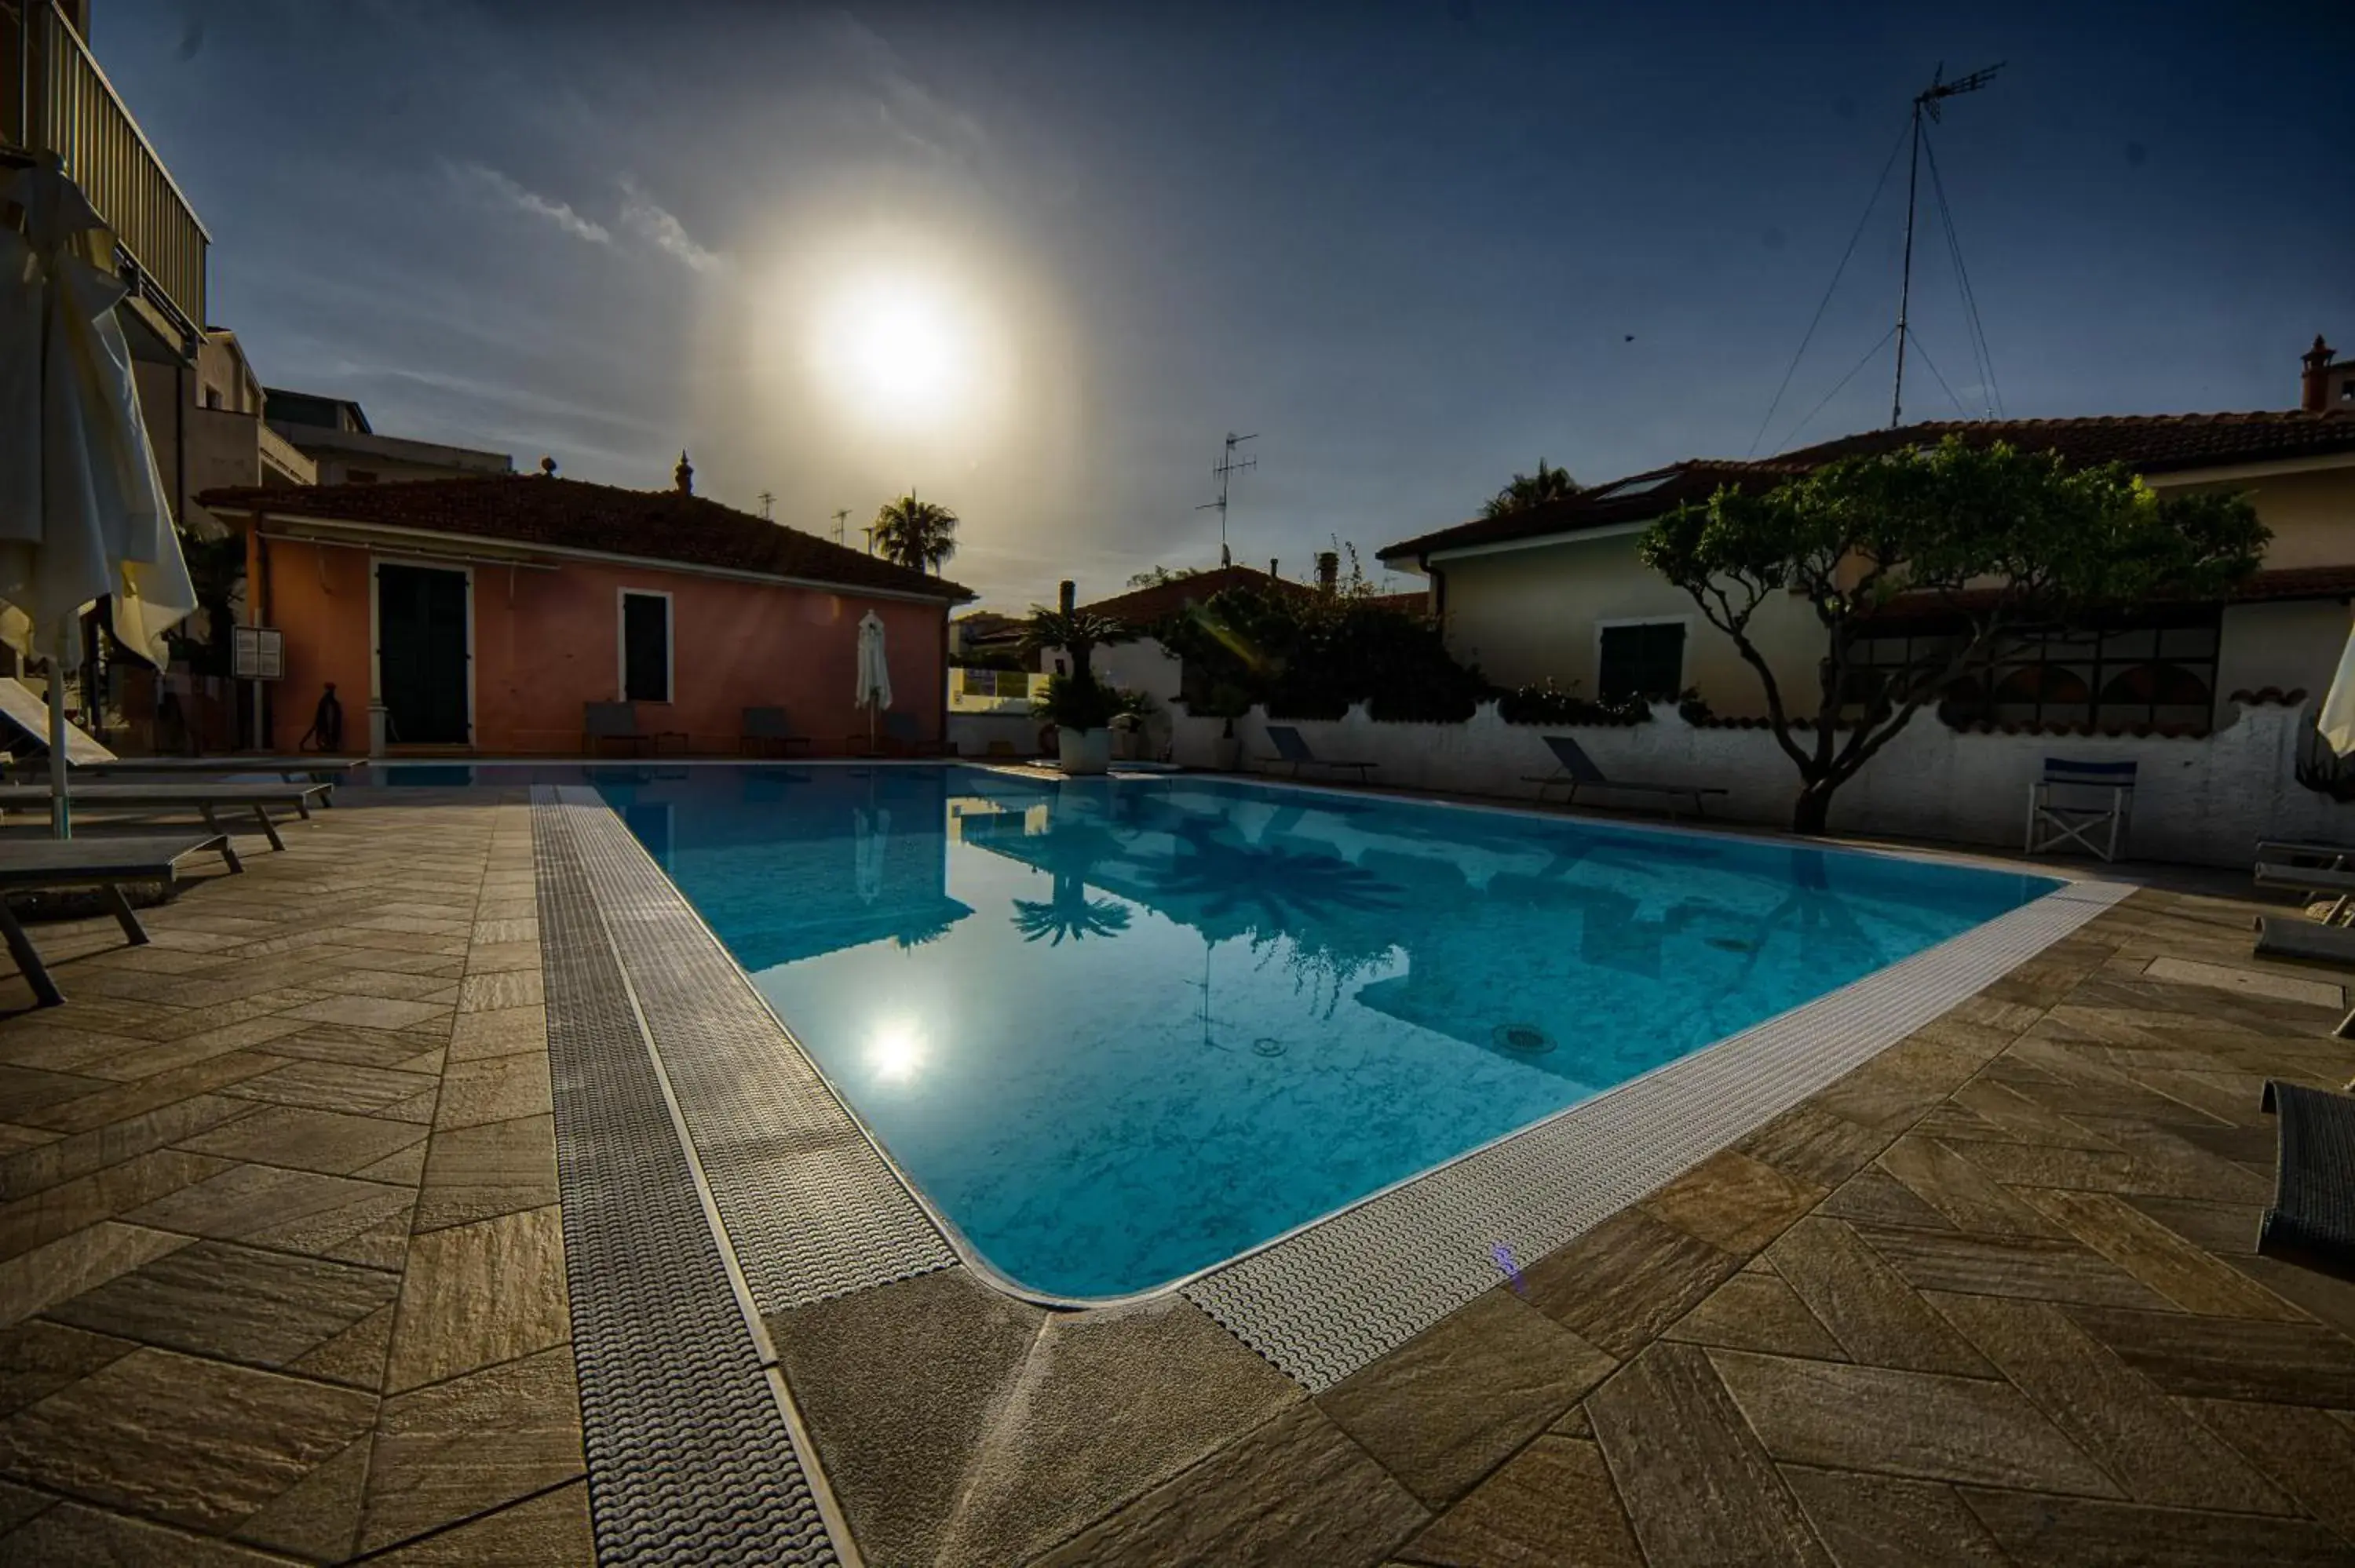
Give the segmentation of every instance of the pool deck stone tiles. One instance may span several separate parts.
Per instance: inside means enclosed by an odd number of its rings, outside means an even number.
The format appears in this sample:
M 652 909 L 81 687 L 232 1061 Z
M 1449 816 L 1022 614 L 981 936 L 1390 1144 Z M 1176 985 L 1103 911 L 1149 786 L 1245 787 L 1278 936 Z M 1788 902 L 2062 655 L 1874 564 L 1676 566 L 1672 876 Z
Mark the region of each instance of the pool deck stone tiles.
M 2355 1285 L 2253 1254 L 2274 1150 L 2256 1090 L 2265 1075 L 2336 1088 L 2355 1073 L 2355 1045 L 2334 1039 L 2339 974 L 2250 958 L 2250 902 L 2146 887 L 1879 1056 L 1313 1397 L 1182 1298 L 1072 1315 L 1015 1301 L 957 1266 L 767 1315 L 781 1372 L 867 1564 L 1400 1564 L 2355 1563 Z M 147 916 L 154 945 L 127 949 L 107 918 L 38 927 L 69 1004 L 36 1012 L 19 979 L 0 981 L 0 1563 L 587 1563 L 594 1552 L 573 1356 L 539 972 L 531 810 L 523 791 L 353 791 L 238 877 L 208 876 Z

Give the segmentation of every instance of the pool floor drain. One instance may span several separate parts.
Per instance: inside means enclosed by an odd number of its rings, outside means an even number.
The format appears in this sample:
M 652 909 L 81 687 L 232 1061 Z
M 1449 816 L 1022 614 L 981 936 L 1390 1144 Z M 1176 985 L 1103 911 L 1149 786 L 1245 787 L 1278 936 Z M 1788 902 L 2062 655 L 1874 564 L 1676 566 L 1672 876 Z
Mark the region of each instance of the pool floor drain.
M 1737 952 L 1752 952 L 1756 950 L 1756 942 L 1747 939 L 1726 937 L 1710 937 L 1705 938 L 1707 945 L 1727 951 Z
M 1260 1037 L 1254 1041 L 1252 1048 L 1256 1055 L 1271 1058 L 1284 1054 L 1286 1048 L 1282 1041 L 1273 1037 Z
M 1538 1054 L 1551 1051 L 1555 1043 L 1550 1035 L 1535 1025 L 1524 1022 L 1514 1022 L 1497 1026 L 1492 1032 L 1492 1040 L 1499 1047 L 1523 1054 Z

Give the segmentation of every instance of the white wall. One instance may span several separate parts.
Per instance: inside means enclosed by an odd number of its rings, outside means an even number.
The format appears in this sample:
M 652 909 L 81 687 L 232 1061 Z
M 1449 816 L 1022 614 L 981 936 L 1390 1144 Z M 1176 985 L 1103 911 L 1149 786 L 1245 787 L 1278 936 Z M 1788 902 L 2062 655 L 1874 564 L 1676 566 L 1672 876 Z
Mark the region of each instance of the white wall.
M 2129 853 L 2137 858 L 2244 866 L 2258 838 L 2355 839 L 2355 810 L 2299 785 L 2294 772 L 2300 737 L 2311 723 L 2310 708 L 2231 707 L 2231 722 L 2210 736 L 2180 739 L 1956 733 L 1925 710 L 1834 797 L 1829 823 L 1836 832 L 1911 836 L 2019 848 L 2030 790 L 2048 756 L 2087 761 L 2134 760 L 2139 765 Z M 1374 779 L 1383 785 L 1529 799 L 1536 787 L 1521 780 L 1555 770 L 1543 735 L 1570 733 L 1606 775 L 1627 779 L 1722 786 L 1731 793 L 1710 800 L 1710 814 L 1738 821 L 1786 826 L 1797 789 L 1797 771 L 1767 729 L 1690 726 L 1668 705 L 1655 705 L 1653 722 L 1621 727 L 1518 726 L 1503 722 L 1491 703 L 1463 724 L 1388 724 L 1373 722 L 1361 703 L 1338 721 L 1290 721 L 1319 757 L 1376 762 Z M 1210 767 L 1220 721 L 1188 715 L 1177 707 L 1176 760 L 1185 766 Z M 1271 753 L 1263 709 L 1234 722 L 1246 768 Z
M 952 754 L 961 757 L 979 758 L 987 756 L 991 742 L 1003 741 L 1010 745 L 1016 757 L 1038 756 L 1038 738 L 1043 722 L 1027 715 L 985 715 L 951 712 L 948 716 L 946 736 Z

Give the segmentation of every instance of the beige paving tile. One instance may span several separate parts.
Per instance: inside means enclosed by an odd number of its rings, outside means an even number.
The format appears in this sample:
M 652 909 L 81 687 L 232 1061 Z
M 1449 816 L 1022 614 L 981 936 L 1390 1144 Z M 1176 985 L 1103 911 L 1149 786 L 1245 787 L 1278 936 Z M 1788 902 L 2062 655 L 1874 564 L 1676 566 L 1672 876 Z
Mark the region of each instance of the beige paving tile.
M 1737 1270 L 1741 1260 L 1638 1210 L 1631 1209 L 1611 1218 L 1523 1270 L 1529 1301 L 1581 1336 L 1615 1356 L 1630 1356 Z
M 0 1416 L 10 1414 L 139 1348 L 134 1343 L 55 1324 L 35 1318 L 0 1330 Z
M 1426 1511 L 1314 1407 L 1297 1405 L 1040 1559 L 1039 1568 L 1211 1563 L 1229 1564 L 1319 1563 L 1339 1568 L 1376 1564 L 1427 1520 Z
M 12 1257 L 105 1219 L 119 1218 L 146 1203 L 229 1169 L 229 1162 L 177 1150 L 153 1150 L 0 1206 L 0 1258 Z
M 479 1568 L 485 1564 L 591 1564 L 595 1552 L 585 1483 L 573 1483 L 475 1519 L 457 1528 L 414 1542 L 371 1561 L 387 1568 Z
M 453 1063 L 508 1054 L 524 1051 L 546 1052 L 548 1038 L 545 1008 L 530 1007 L 462 1012 L 457 1017 L 449 1044 L 449 1060 Z
M 373 1551 L 534 1495 L 582 1475 L 585 1468 L 570 1353 L 560 1348 L 482 1370 L 386 1401 L 379 1416 L 360 1536 L 361 1550 Z
M 2200 1512 L 2124 1503 L 1966 1488 L 1960 1494 L 2013 1562 L 2029 1563 L 2139 1565 L 2170 1563 L 2264 1564 L 2268 1568 L 2323 1568 L 2346 1563 L 2346 1542 L 2322 1525 L 2307 1520 Z
M 318 1562 L 337 1563 L 350 1555 L 357 1527 L 372 1444 L 370 1437 L 363 1435 L 246 1519 L 235 1532 L 240 1541 Z
M 2100 1467 L 2008 1383 L 1711 1350 L 1710 1360 L 1767 1452 L 1785 1463 L 2096 1497 L 2119 1497 L 2119 1489 Z
M 2222 1316 L 2293 1319 L 2300 1315 L 2280 1298 L 2113 1193 L 2026 1188 L 2019 1194 L 2090 1247 L 2184 1310 Z
M 373 1313 L 390 1307 L 400 1285 L 390 1274 L 318 1258 L 206 1239 L 176 1250 L 48 1308 L 48 1317 L 70 1326 L 185 1352 L 272 1368 L 282 1368 L 340 1335 Z
M 2275 1513 L 2295 1511 L 2284 1498 L 2196 1422 L 2048 1303 L 1987 1297 L 1932 1295 L 1930 1303 L 1975 1343 L 2056 1427 L 2138 1500 L 2174 1506 Z
M 497 943 L 484 941 L 478 937 L 467 954 L 467 974 L 471 976 L 501 972 L 538 971 L 542 961 L 540 944 L 536 940 Z
M 286 1166 L 331 1174 L 347 1174 L 424 1139 L 427 1128 L 415 1123 L 295 1107 L 266 1106 L 230 1124 L 184 1140 L 181 1147 L 231 1159 Z
M 289 1559 L 83 1504 L 62 1501 L 42 1512 L 27 1526 L 0 1539 L 0 1568 L 50 1568 L 54 1565 L 105 1563 L 112 1568 L 286 1568 Z
M 117 1084 L 100 1093 L 21 1113 L 17 1120 L 69 1135 L 87 1132 L 231 1085 L 283 1065 L 287 1059 L 257 1052 L 229 1051 L 204 1061 L 156 1074 L 135 1082 Z
M 453 1128 L 549 1114 L 552 1109 L 550 1083 L 546 1055 L 537 1053 L 520 1053 L 453 1064 L 443 1075 L 435 1118 L 437 1128 Z
M 2009 1562 L 1954 1488 L 1944 1483 L 1879 1475 L 1783 1465 L 1780 1471 L 1818 1536 L 1842 1568 L 2009 1568 Z
M 1431 1330 L 1316 1397 L 1317 1405 L 1425 1505 L 1436 1509 L 1452 1502 L 1498 1463 L 1550 1424 L 1617 1366 L 1614 1358 L 1501 1287 L 1487 1293 Z
M 485 974 L 470 974 L 463 983 L 458 1009 L 463 1013 L 542 1006 L 543 1002 L 541 974 L 537 966 L 527 969 Z
M 389 1114 L 395 1107 L 435 1091 L 437 1080 L 429 1075 L 341 1062 L 298 1060 L 222 1090 L 225 1094 L 272 1103 L 365 1114 Z
M 395 1185 L 259 1164 L 242 1164 L 131 1212 L 127 1219 L 153 1228 L 322 1255 L 354 1235 L 390 1218 L 405 1218 L 413 1197 L 408 1190 Z
M 568 1342 L 569 1324 L 559 1211 L 554 1206 L 423 1233 L 411 1241 L 395 1326 L 387 1387 L 395 1393 Z
M 1544 1436 L 1523 1449 L 1402 1549 L 1405 1560 L 1441 1568 L 1555 1568 L 1556 1564 L 1575 1563 L 1598 1568 L 1644 1568 L 1644 1559 L 1631 1531 L 1598 1446 L 1592 1442 Z
M 311 1003 L 285 1014 L 290 1019 L 391 1031 L 408 1029 L 446 1017 L 447 1010 L 438 1005 L 419 1001 L 362 996 L 343 996 Z
M 1852 1226 L 1832 1220 L 1807 1219 L 1796 1225 L 1764 1255 L 1784 1281 L 1853 1360 L 1884 1366 L 1968 1376 L 1992 1376 L 1993 1370 L 1959 1334 L 1927 1308 L 1901 1275 L 1860 1239 Z
M 1900 1139 L 1881 1155 L 1877 1164 L 1958 1230 L 1997 1235 L 2055 1237 L 2064 1234 L 2051 1222 L 2004 1189 L 1965 1157 L 1933 1139 L 1911 1135 Z
M 109 1220 L 76 1232 L 0 1264 L 0 1326 L 5 1328 L 186 1244 L 189 1238 Z
M 427 1150 L 415 1224 L 420 1232 L 472 1222 L 518 1210 L 537 1208 L 558 1202 L 557 1171 L 552 1116 L 543 1115 L 437 1130 Z
M 1771 1271 L 1737 1273 L 1665 1331 L 1665 1339 L 1833 1361 L 1848 1359 L 1840 1346 L 1779 1274 Z
M 1732 1150 L 1716 1154 L 1642 1201 L 1641 1207 L 1653 1215 L 1732 1255 L 1743 1255 L 1760 1249 L 1828 1195 L 1827 1186 L 1789 1176 L 1770 1164 Z
M 1774 1466 L 1702 1349 L 1664 1342 L 1652 1345 L 1588 1399 L 1586 1408 L 1636 1538 L 1653 1563 L 1805 1564 L 1808 1568 L 1831 1566 Z
M 502 944 L 537 944 L 540 938 L 539 924 L 535 916 L 485 917 L 477 920 L 471 938 L 477 947 Z
M 0 1423 L 0 1469 L 69 1494 L 208 1532 L 224 1533 L 367 1432 L 376 1402 L 366 1393 L 155 1349 L 142 1348 Z

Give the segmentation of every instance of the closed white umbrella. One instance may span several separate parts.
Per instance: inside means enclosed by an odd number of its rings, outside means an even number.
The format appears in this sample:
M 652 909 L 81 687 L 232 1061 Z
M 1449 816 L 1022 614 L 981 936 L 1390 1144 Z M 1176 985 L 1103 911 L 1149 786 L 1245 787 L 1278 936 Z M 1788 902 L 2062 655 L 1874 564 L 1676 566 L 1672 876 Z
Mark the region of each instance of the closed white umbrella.
M 118 641 L 162 666 L 169 657 L 162 634 L 197 607 L 142 412 L 129 348 L 114 313 L 127 288 L 112 269 L 112 237 L 52 154 L 0 184 L 0 198 L 23 211 L 23 230 L 0 226 L 0 599 L 22 613 L 6 619 L 26 654 L 37 650 L 48 658 L 53 832 L 70 834 L 63 701 L 65 673 L 79 663 L 78 623 L 84 606 L 112 594 L 113 628 Z
M 870 733 L 870 750 L 874 748 L 877 715 L 891 705 L 892 696 L 885 649 L 885 627 L 871 609 L 863 618 L 858 628 L 858 705 L 869 709 Z
M 2355 633 L 2351 631 L 2333 680 L 2318 715 L 2317 725 L 2319 735 L 2337 755 L 2343 756 L 2355 749 Z

